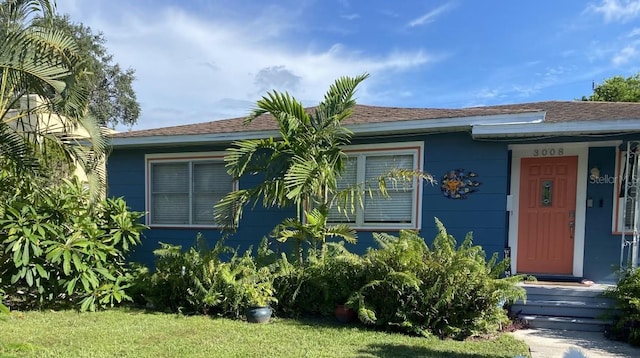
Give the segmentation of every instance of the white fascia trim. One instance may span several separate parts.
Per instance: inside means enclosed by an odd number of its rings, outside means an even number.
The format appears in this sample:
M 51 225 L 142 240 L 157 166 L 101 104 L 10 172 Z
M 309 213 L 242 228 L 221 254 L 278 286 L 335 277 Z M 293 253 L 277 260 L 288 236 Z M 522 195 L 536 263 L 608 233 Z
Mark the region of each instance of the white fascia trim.
M 159 145 L 157 146 L 170 145 L 197 144 L 216 142 L 232 142 L 237 140 L 252 139 L 259 139 L 273 137 L 279 137 L 279 132 L 275 131 L 254 131 L 250 132 L 215 133 L 211 134 L 181 135 L 165 135 L 138 137 L 112 138 L 110 143 L 114 147 L 125 147 L 148 146 Z
M 357 135 L 406 132 L 417 132 L 438 130 L 453 131 L 464 129 L 468 129 L 480 124 L 491 125 L 505 125 L 513 123 L 526 124 L 531 124 L 540 123 L 544 120 L 545 112 L 523 112 L 525 113 L 495 115 L 447 118 L 435 119 L 423 119 L 403 121 L 357 124 L 346 126 Z
M 472 126 L 472 134 L 473 138 L 511 137 L 516 136 L 524 137 L 531 136 L 560 135 L 573 135 L 603 133 L 631 132 L 636 131 L 640 132 L 640 119 L 635 119 L 631 120 L 586 121 L 579 121 L 552 123 L 519 123 L 490 125 L 483 123 Z
M 357 135 L 363 135 L 397 133 L 433 131 L 448 131 L 465 130 L 481 124 L 486 125 L 531 124 L 541 123 L 544 119 L 545 112 L 525 112 L 521 113 L 480 116 L 433 119 L 424 119 L 375 123 L 369 123 L 348 125 L 347 128 Z M 179 135 L 116 138 L 112 138 L 111 143 L 113 147 L 120 147 L 181 145 L 217 142 L 229 142 L 246 139 L 279 138 L 279 131 L 266 131 L 238 132 L 213 134 Z

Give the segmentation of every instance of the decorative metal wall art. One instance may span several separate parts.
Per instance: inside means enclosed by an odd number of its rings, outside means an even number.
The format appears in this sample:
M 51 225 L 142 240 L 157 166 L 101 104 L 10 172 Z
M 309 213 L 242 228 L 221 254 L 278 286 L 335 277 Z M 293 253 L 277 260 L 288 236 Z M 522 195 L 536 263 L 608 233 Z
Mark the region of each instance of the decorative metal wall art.
M 441 190 L 444 196 L 451 199 L 465 199 L 470 194 L 477 191 L 477 187 L 482 184 L 474 179 L 479 176 L 475 172 L 467 171 L 463 169 L 456 169 L 450 171 L 443 175 L 441 183 Z

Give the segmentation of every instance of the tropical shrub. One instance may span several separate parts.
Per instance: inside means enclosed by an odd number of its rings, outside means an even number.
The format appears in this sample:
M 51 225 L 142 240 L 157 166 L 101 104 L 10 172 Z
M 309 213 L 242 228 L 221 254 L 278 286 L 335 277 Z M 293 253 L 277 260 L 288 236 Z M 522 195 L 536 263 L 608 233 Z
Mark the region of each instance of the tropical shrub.
M 34 307 L 43 307 L 56 304 L 74 304 L 82 311 L 108 307 L 129 299 L 126 290 L 129 286 L 129 278 L 125 255 L 140 242 L 140 234 L 146 227 L 138 222 L 143 214 L 129 211 L 123 198 L 111 198 L 95 202 L 91 200 L 83 184 L 76 179 L 72 180 L 64 179 L 62 184 L 30 192 L 19 190 L 2 205 L 0 221 L 0 289 L 4 289 L 11 301 Z
M 182 246 L 160 243 L 160 248 L 153 252 L 156 257 L 155 272 L 151 273 L 148 268 L 141 267 L 136 276 L 134 292 L 134 297 L 138 303 L 142 303 L 159 310 L 175 312 L 194 312 L 207 314 L 211 307 L 219 303 L 220 293 L 215 291 L 213 284 L 213 279 L 219 267 L 220 261 L 219 257 L 221 253 L 229 252 L 231 248 L 224 246 L 220 241 L 214 248 L 209 249 L 204 238 L 198 233 L 195 245 L 183 252 Z
M 614 318 L 614 323 L 607 333 L 611 338 L 627 342 L 635 346 L 640 346 L 640 271 L 636 269 L 634 270 L 626 270 L 622 272 L 617 286 L 605 292 L 605 295 L 615 299 L 616 303 L 616 307 L 618 315 Z
M 278 255 L 270 249 L 265 238 L 259 245 L 255 257 L 250 249 L 239 255 L 219 241 L 213 249 L 208 249 L 200 235 L 196 245 L 184 251 L 178 246 L 163 244 L 156 252 L 156 273 L 139 275 L 136 286 L 144 302 L 157 309 L 174 312 L 207 314 L 239 318 L 247 306 L 274 304 L 280 316 L 330 316 L 338 305 L 344 304 L 357 310 L 359 318 L 363 323 L 376 327 L 427 336 L 463 338 L 473 335 L 494 332 L 509 321 L 503 304 L 524 297 L 525 291 L 516 284 L 523 277 L 500 278 L 508 262 L 498 260 L 496 254 L 487 261 L 482 247 L 473 245 L 470 233 L 459 246 L 438 220 L 439 233 L 430 246 L 414 231 L 401 231 L 398 237 L 386 234 L 374 234 L 379 246 L 363 255 L 356 255 L 346 250 L 343 243 L 326 243 L 324 249 L 308 249 L 302 261 L 291 261 L 286 254 Z M 224 260 L 223 256 L 232 254 L 229 260 Z
M 344 242 L 337 243 L 327 243 L 325 249 L 325 255 L 315 250 L 309 250 L 305 262 L 292 264 L 288 262 L 286 256 L 277 262 L 281 267 L 274 279 L 278 294 L 279 309 L 283 314 L 295 316 L 304 315 L 319 315 L 328 316 L 332 315 L 336 306 L 346 303 L 351 295 L 364 284 L 363 269 L 363 261 L 361 257 L 348 251 L 344 246 Z
M 470 233 L 458 248 L 454 237 L 448 234 L 442 223 L 436 219 L 439 232 L 430 248 L 414 231 L 402 231 L 398 237 L 385 234 L 375 234 L 379 248 L 369 250 L 363 257 L 366 283 L 351 297 L 349 304 L 357 309 L 360 320 L 366 324 L 375 325 L 426 336 L 431 335 L 460 338 L 482 333 L 495 331 L 501 324 L 509 322 L 501 303 L 524 297 L 525 291 L 516 284 L 522 277 L 498 278 L 504 271 L 506 261 L 498 262 L 496 254 L 488 262 L 481 247 L 473 245 Z
M 140 268 L 136 277 L 135 300 L 157 310 L 190 314 L 194 313 L 225 316 L 237 318 L 241 317 L 246 307 L 267 305 L 276 302 L 273 280 L 272 266 L 260 262 L 267 262 L 253 257 L 251 248 L 240 255 L 233 249 L 224 245 L 223 240 L 218 241 L 213 248 L 209 249 L 203 236 L 198 234 L 195 245 L 183 252 L 182 246 L 160 243 L 161 248 L 154 251 L 156 258 L 156 271 L 152 273 L 146 268 Z M 231 255 L 229 260 L 224 261 L 223 256 Z
M 250 188 L 245 188 L 231 192 L 214 205 L 214 217 L 217 224 L 228 229 L 237 229 L 245 206 L 251 202 L 255 205 L 260 203 L 266 207 L 296 207 L 296 216 L 285 220 L 275 228 L 273 236 L 283 242 L 292 241 L 296 260 L 302 262 L 303 247 L 321 247 L 321 256 L 326 242 L 335 239 L 355 243 L 357 238 L 354 230 L 348 224 L 331 224 L 328 219 L 332 210 L 352 214 L 356 206 L 362 204 L 366 193 L 388 197 L 387 184 L 396 186 L 410 183 L 417 178 L 433 181 L 430 175 L 417 171 L 399 169 L 368 182 L 355 184 L 345 188 L 339 187 L 338 183 L 347 166 L 348 158 L 343 148 L 351 142 L 352 132 L 342 124 L 351 115 L 356 102 L 354 98 L 357 86 L 367 78 L 368 73 L 354 77 L 340 77 L 332 84 L 321 102 L 313 108 L 305 109 L 302 103 L 286 93 L 272 91 L 257 101 L 256 107 L 246 119 L 246 123 L 271 119 L 277 123 L 279 132 L 277 137 L 234 141 L 224 159 L 229 173 L 234 179 L 249 176 L 259 176 L 258 184 Z

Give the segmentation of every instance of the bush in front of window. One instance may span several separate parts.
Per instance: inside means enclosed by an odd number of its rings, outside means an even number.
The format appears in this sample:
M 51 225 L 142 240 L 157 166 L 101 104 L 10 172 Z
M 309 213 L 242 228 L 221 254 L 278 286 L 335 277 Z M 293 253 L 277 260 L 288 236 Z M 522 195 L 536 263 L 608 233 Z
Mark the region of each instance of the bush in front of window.
M 375 234 L 379 246 L 362 255 L 351 253 L 340 243 L 327 243 L 325 249 L 308 248 L 302 261 L 292 260 L 269 249 L 269 242 L 264 238 L 253 256 L 251 249 L 242 254 L 234 254 L 230 260 L 222 259 L 231 251 L 219 241 L 213 249 L 207 249 L 200 236 L 197 245 L 183 252 L 182 247 L 163 244 L 161 249 L 157 250 L 156 273 L 139 276 L 137 289 L 151 308 L 164 311 L 203 314 L 241 318 L 243 310 L 250 302 L 257 288 L 264 302 L 270 303 L 279 317 L 331 317 L 337 305 L 345 305 L 357 310 L 360 321 L 372 327 L 418 335 L 460 338 L 494 332 L 509 322 L 503 304 L 524 297 L 525 291 L 516 284 L 522 280 L 521 276 L 501 278 L 508 261 L 498 261 L 496 254 L 487 261 L 481 246 L 473 245 L 470 233 L 459 246 L 438 220 L 439 233 L 430 246 L 414 231 L 402 231 L 398 237 L 385 234 Z
M 515 284 L 524 278 L 518 276 L 499 278 L 506 266 L 506 261 L 498 262 L 496 253 L 487 263 L 485 254 L 481 247 L 473 245 L 470 233 L 458 247 L 454 237 L 448 234 L 441 222 L 436 220 L 439 231 L 431 246 L 427 246 L 424 239 L 412 231 L 402 231 L 399 237 L 383 234 L 375 234 L 379 248 L 369 250 L 363 257 L 366 283 L 349 299 L 349 305 L 357 309 L 360 320 L 366 324 L 426 336 L 462 338 L 495 331 L 509 321 L 502 303 L 524 298 L 525 290 Z

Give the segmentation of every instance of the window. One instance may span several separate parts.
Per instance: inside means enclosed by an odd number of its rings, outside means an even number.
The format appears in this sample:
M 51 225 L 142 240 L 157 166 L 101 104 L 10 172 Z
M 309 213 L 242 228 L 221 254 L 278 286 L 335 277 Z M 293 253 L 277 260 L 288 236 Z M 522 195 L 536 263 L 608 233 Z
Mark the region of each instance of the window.
M 344 149 L 349 156 L 345 170 L 338 182 L 338 189 L 350 188 L 359 183 L 369 183 L 373 195 L 369 195 L 368 189 L 363 195 L 363 207 L 354 202 L 355 212 L 350 213 L 338 212 L 336 205 L 331 209 L 329 221 L 333 223 L 350 223 L 355 227 L 388 229 L 419 228 L 419 180 L 415 179 L 408 183 L 399 183 L 395 185 L 390 179 L 386 179 L 387 189 L 390 198 L 383 198 L 379 193 L 377 179 L 394 169 L 406 169 L 413 170 L 420 169 L 420 156 L 422 149 L 422 143 L 409 143 L 407 147 L 390 146 L 378 147 L 355 146 Z
M 616 201 L 617 205 L 616 210 L 616 220 L 614 230 L 616 232 L 629 232 L 634 230 L 634 219 L 637 208 L 637 199 L 639 179 L 640 177 L 639 164 L 640 154 L 637 148 L 633 148 L 629 157 L 626 150 L 619 152 L 617 170 Z
M 228 193 L 234 189 L 234 182 L 227 172 L 221 156 L 205 156 L 196 158 L 156 157 L 148 157 L 148 190 L 147 201 L 148 225 L 185 226 L 213 226 L 213 206 Z

